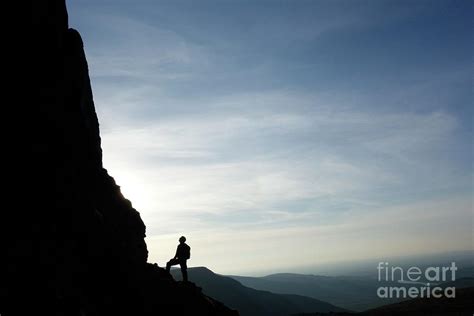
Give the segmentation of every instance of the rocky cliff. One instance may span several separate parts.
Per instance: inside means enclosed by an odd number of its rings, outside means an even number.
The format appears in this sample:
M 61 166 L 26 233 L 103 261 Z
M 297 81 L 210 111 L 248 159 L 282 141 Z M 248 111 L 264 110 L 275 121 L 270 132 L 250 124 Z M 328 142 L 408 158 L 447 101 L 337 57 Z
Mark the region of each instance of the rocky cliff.
M 22 149 L 21 154 L 14 153 L 13 158 L 23 158 L 10 188 L 15 197 L 13 206 L 3 209 L 1 218 L 0 315 L 172 315 L 232 315 L 236 314 L 217 301 L 205 296 L 194 285 L 177 283 L 161 268 L 147 262 L 147 250 L 145 242 L 145 226 L 139 214 L 121 193 L 120 188 L 102 166 L 101 142 L 82 39 L 77 31 L 69 28 L 65 0 L 27 1 L 31 11 L 26 35 L 20 37 L 22 57 L 16 56 L 6 62 L 16 63 L 17 72 L 21 72 L 21 81 L 11 80 L 16 89 L 22 93 L 15 93 L 15 107 L 21 115 L 14 117 L 17 128 L 27 131 L 16 139 Z M 20 22 L 26 18 L 23 10 L 17 17 Z

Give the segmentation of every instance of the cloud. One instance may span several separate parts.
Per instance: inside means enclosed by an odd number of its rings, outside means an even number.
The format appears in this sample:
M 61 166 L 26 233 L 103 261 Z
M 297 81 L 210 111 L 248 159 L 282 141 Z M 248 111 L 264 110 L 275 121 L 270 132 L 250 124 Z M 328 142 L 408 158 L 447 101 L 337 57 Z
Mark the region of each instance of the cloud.
M 232 269 L 228 247 L 243 254 L 238 264 L 250 270 L 275 261 L 283 267 L 301 261 L 335 260 L 385 254 L 391 251 L 402 253 L 434 249 L 437 241 L 442 249 L 466 246 L 466 225 L 472 218 L 464 198 L 472 195 L 472 150 L 472 120 L 467 119 L 470 91 L 462 88 L 471 79 L 464 58 L 447 58 L 457 56 L 451 41 L 458 32 L 439 10 L 441 5 L 393 6 L 386 2 L 354 7 L 348 1 L 342 11 L 339 3 L 286 4 L 291 7 L 226 3 L 219 7 L 205 1 L 190 11 L 185 2 L 147 2 L 110 4 L 83 1 L 72 3 L 71 25 L 79 28 L 84 37 L 101 128 L 105 165 L 147 223 L 151 255 L 158 260 L 163 254 L 163 243 L 175 245 L 175 236 L 189 232 L 200 252 L 194 262 L 208 265 L 205 258 L 220 258 L 216 264 L 219 272 Z M 436 23 L 427 25 L 426 14 L 441 17 Z M 455 237 L 448 239 L 449 229 L 459 227 Z M 431 41 L 434 27 L 441 29 L 435 41 Z M 308 241 L 315 246 L 309 252 L 305 245 Z M 456 43 L 464 47 L 462 33 Z
M 371 258 L 381 261 L 398 256 L 416 255 L 448 251 L 470 249 L 472 242 L 471 222 L 465 220 L 472 215 L 472 200 L 463 198 L 451 198 L 371 209 L 363 213 L 359 212 L 348 214 L 340 222 L 325 224 L 313 224 L 276 228 L 242 227 L 237 230 L 213 227 L 203 231 L 182 231 L 149 237 L 147 241 L 152 254 L 151 259 L 159 263 L 165 262 L 174 251 L 177 236 L 185 232 L 193 249 L 192 266 L 204 265 L 222 273 L 232 273 L 267 274 L 273 272 L 289 271 L 318 264 L 359 260 Z M 232 249 L 233 256 L 228 256 L 229 249 Z M 452 233 L 455 226 L 457 233 Z
M 349 107 L 340 111 L 326 106 L 315 107 L 309 111 L 302 111 L 306 105 L 321 99 L 272 93 L 268 95 L 233 96 L 227 100 L 219 98 L 215 104 L 205 103 L 203 109 L 219 109 L 218 103 L 229 105 L 212 112 L 160 118 L 137 127 L 133 121 L 129 126 L 108 130 L 102 134 L 105 163 L 149 224 L 149 233 L 153 235 L 174 224 L 186 221 L 189 229 L 206 229 L 215 225 L 281 225 L 336 218 L 342 213 L 369 206 L 376 206 L 399 201 L 410 196 L 460 185 L 460 178 L 450 172 L 449 162 L 441 162 L 431 154 L 445 149 L 457 127 L 457 121 L 450 115 L 441 111 L 423 114 L 409 113 L 372 113 L 355 111 Z M 242 110 L 232 104 L 240 103 Z M 245 109 L 256 108 L 254 112 Z

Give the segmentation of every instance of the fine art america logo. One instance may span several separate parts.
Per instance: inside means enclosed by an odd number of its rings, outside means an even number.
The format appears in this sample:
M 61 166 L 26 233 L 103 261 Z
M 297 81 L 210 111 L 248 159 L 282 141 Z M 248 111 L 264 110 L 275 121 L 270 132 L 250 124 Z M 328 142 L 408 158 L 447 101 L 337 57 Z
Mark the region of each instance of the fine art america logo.
M 403 268 L 399 266 L 393 266 L 386 262 L 379 262 L 377 267 L 378 275 L 378 281 L 386 284 L 377 288 L 377 293 L 378 297 L 383 298 L 438 298 L 444 297 L 449 298 L 455 298 L 455 286 L 450 286 L 442 287 L 438 285 L 443 282 L 455 281 L 455 273 L 457 269 L 454 261 L 448 266 L 431 266 L 422 268 L 415 266 L 408 267 Z

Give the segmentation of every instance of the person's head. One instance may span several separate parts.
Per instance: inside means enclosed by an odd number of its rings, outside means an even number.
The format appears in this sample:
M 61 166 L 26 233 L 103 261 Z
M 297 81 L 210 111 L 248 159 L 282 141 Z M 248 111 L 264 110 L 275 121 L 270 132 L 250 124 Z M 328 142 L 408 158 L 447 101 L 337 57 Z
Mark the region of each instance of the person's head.
M 181 243 L 184 243 L 186 240 L 187 239 L 183 236 L 182 235 L 179 239 L 180 244 Z

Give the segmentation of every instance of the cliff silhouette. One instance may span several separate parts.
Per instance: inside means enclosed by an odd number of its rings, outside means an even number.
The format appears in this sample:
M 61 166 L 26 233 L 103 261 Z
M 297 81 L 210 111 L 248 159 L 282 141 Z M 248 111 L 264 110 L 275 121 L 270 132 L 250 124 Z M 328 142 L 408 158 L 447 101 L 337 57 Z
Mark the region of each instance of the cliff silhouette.
M 24 53 L 6 61 L 15 65 L 23 81 L 9 78 L 18 91 L 14 105 L 22 115 L 17 123 L 26 133 L 14 139 L 22 149 L 20 154 L 12 149 L 14 156 L 25 160 L 15 170 L 15 181 L 8 184 L 14 197 L 14 206 L 2 209 L 1 225 L 0 296 L 0 315 L 8 315 L 238 315 L 217 301 L 204 295 L 194 284 L 177 282 L 162 268 L 147 262 L 148 251 L 145 241 L 145 226 L 139 214 L 122 194 L 119 187 L 103 166 L 99 124 L 95 109 L 86 59 L 80 34 L 69 27 L 65 0 L 26 1 L 30 15 L 23 11 L 11 14 L 23 26 L 26 16 L 29 23 L 17 42 L 22 42 L 16 50 Z

